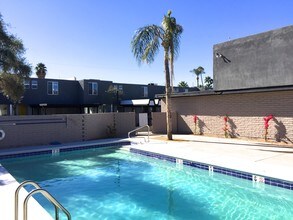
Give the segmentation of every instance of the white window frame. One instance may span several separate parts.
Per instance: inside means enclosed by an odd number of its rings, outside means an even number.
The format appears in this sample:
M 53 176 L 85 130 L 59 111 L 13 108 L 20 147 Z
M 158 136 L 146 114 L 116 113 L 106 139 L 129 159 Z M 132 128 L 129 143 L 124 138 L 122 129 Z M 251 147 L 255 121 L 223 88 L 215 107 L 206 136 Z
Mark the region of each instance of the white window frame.
M 55 81 L 48 81 L 47 84 L 47 94 L 50 95 L 59 95 L 59 82 Z M 51 87 L 51 89 L 52 93 L 49 93 L 49 87 Z M 51 84 L 51 86 L 48 85 Z
M 98 95 L 98 83 L 96 82 L 88 82 L 88 86 L 89 86 L 88 90 L 88 94 L 91 95 Z
M 143 88 L 143 97 L 148 97 L 148 88 L 149 87 L 145 86 Z
M 30 80 L 26 79 L 24 81 L 24 85 L 25 89 L 30 89 Z
M 38 89 L 38 81 L 36 80 L 31 80 L 31 88 L 34 89 Z

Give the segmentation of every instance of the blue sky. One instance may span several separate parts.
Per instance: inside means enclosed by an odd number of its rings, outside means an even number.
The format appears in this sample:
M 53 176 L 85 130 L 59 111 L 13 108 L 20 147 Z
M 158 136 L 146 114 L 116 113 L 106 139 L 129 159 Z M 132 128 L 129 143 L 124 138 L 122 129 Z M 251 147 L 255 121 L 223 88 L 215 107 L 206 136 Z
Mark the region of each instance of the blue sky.
M 43 62 L 48 68 L 47 78 L 67 79 L 75 77 L 79 79 L 98 79 L 124 83 L 138 83 L 142 84 L 153 83 L 164 85 L 163 55 L 161 50 L 153 64 L 139 66 L 132 55 L 130 43 L 135 30 L 140 27 L 151 24 L 161 24 L 162 17 L 170 9 L 179 24 L 183 25 L 184 31 L 181 39 L 180 54 L 175 63 L 175 86 L 181 81 L 187 81 L 190 87 L 195 85 L 195 78 L 189 70 L 202 66 L 206 69 L 206 76 L 213 76 L 213 56 L 212 51 L 213 45 L 219 43 L 291 25 L 293 20 L 293 0 L 245 0 L 240 1 L 232 0 L 89 0 L 0 0 L 0 10 L 5 22 L 10 25 L 9 31 L 22 39 L 27 50 L 25 55 L 27 59 L 35 68 L 36 63 Z

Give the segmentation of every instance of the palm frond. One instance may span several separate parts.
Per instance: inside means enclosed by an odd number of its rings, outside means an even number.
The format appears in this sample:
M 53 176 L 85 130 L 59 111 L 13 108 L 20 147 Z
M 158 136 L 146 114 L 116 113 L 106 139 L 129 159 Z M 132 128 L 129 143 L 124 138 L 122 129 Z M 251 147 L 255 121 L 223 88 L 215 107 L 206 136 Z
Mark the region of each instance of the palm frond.
M 183 32 L 183 28 L 182 26 L 177 24 L 176 27 L 176 28 L 173 34 L 173 41 L 174 53 L 174 57 L 176 60 L 179 54 L 180 46 L 181 35 Z
M 163 29 L 160 27 L 156 25 L 149 25 L 151 26 L 146 26 L 138 29 L 135 33 L 131 42 L 132 50 L 133 53 L 138 63 L 144 62 L 149 63 L 153 62 L 155 57 L 159 51 L 160 43 L 162 39 L 163 33 Z

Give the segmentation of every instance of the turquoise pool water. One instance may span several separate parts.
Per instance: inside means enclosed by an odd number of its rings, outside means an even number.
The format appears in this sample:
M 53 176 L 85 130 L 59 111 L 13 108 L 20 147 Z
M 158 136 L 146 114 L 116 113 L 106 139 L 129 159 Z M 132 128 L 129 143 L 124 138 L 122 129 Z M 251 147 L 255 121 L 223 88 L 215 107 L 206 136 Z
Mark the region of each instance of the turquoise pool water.
M 64 153 L 58 156 L 38 156 L 15 159 L 4 160 L 0 163 L 20 182 L 24 180 L 32 180 L 37 182 L 59 200 L 70 212 L 74 220 L 125 219 L 166 219 L 170 220 L 175 219 L 181 220 L 192 219 L 246 219 L 292 219 L 293 213 L 293 191 L 256 183 L 216 173 L 212 174 L 205 170 L 179 166 L 173 163 L 150 158 L 112 148 L 87 150 Z M 52 205 L 41 198 L 37 198 L 42 205 L 53 213 Z M 61 219 L 66 219 L 63 215 Z

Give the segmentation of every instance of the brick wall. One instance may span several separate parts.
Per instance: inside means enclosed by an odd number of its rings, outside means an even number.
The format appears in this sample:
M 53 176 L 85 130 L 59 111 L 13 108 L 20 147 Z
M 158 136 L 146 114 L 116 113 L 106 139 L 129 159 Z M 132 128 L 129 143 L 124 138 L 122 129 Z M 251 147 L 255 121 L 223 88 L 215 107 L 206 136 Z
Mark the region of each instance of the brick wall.
M 0 116 L 0 130 L 5 131 L 5 138 L 0 141 L 0 149 L 5 148 L 25 146 L 47 145 L 53 142 L 65 143 L 70 142 L 83 141 L 110 137 L 114 136 L 109 133 L 108 126 L 113 126 L 115 118 L 116 135 L 117 137 L 126 136 L 129 131 L 135 128 L 135 113 L 129 112 L 131 113 L 110 113 L 88 114 L 53 115 L 21 116 Z
M 241 94 L 234 94 L 212 95 L 185 97 L 180 97 L 172 98 L 172 111 L 177 112 L 178 133 L 193 133 L 195 128 L 193 120 L 193 115 L 197 115 L 199 119 L 196 133 L 225 136 L 223 131 L 224 123 L 223 117 L 227 114 L 229 118 L 228 123 L 231 135 L 237 137 L 262 138 L 264 137 L 264 122 L 263 117 L 272 114 L 276 117 L 269 122 L 268 138 L 279 141 L 293 142 L 293 91 L 277 91 L 275 92 L 247 93 Z M 165 111 L 165 105 L 162 101 L 162 111 Z

